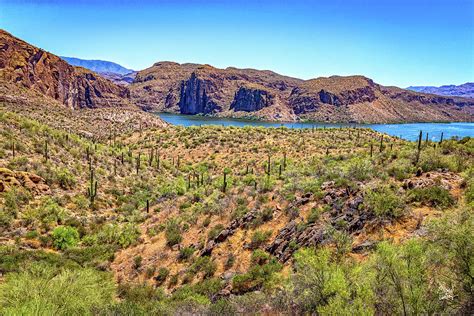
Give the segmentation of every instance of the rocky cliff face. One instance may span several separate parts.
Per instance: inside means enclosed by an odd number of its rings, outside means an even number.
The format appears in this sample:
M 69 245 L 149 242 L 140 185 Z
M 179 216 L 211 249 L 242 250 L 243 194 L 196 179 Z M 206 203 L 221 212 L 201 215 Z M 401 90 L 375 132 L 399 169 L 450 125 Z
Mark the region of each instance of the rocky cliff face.
M 209 114 L 227 117 L 239 117 L 249 115 L 265 119 L 291 121 L 302 119 L 331 122 L 356 122 L 379 123 L 418 121 L 474 121 L 474 99 L 447 97 L 418 93 L 394 87 L 384 87 L 363 76 L 332 77 L 303 80 L 283 76 L 270 71 L 231 68 L 219 69 L 208 65 L 188 64 L 180 64 L 169 62 L 159 62 L 149 68 L 139 72 L 134 82 L 130 86 L 132 99 L 143 108 L 149 110 L 166 111 L 189 114 Z
M 256 88 L 245 87 L 241 87 L 236 93 L 233 101 L 230 108 L 236 111 L 254 112 L 262 109 L 271 105 L 273 101 L 274 97 L 271 93 L 265 90 Z
M 46 96 L 54 99 L 71 108 L 90 108 L 127 105 L 130 93 L 127 88 L 118 86 L 88 70 L 71 66 L 59 57 L 42 50 L 16 38 L 0 29 L 0 82 L 14 83 L 18 86 L 34 90 Z
M 188 80 L 181 82 L 180 91 L 179 107 L 182 114 L 206 114 L 211 113 L 219 109 L 219 108 L 213 101 L 209 99 L 206 93 L 206 89 L 211 88 L 211 84 L 197 77 L 196 73 L 193 72 Z

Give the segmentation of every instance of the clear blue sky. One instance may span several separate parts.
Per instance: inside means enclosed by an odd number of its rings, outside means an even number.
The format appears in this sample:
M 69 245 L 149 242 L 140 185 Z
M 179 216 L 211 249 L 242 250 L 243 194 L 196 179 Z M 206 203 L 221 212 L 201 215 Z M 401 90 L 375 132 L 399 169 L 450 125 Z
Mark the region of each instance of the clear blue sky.
M 81 58 L 110 60 L 134 69 L 143 69 L 160 60 L 207 63 L 221 68 L 231 66 L 273 70 L 280 73 L 305 79 L 321 76 L 360 74 L 370 77 L 382 84 L 396 86 L 458 84 L 474 80 L 474 0 L 379 0 L 261 1 L 257 0 L 211 1 L 107 1 L 70 1 L 62 0 L 36 1 L 0 0 L 0 27 L 33 44 L 56 54 Z

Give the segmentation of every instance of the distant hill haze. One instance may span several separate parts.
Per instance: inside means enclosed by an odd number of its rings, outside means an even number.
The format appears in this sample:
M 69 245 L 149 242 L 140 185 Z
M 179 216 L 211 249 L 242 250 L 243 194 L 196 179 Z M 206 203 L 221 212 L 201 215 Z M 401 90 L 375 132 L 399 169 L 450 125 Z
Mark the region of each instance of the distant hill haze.
M 418 92 L 427 93 L 446 96 L 457 96 L 461 97 L 474 98 L 474 82 L 469 82 L 464 84 L 458 85 L 444 85 L 439 87 L 431 86 L 411 86 L 406 89 Z
M 379 85 L 370 79 L 362 76 L 336 76 L 304 80 L 281 75 L 267 70 L 229 68 L 221 69 L 209 65 L 193 64 L 180 64 L 172 62 L 158 62 L 151 67 L 129 75 L 106 72 L 97 73 L 88 69 L 73 66 L 57 56 L 29 44 L 0 29 L 0 84 L 9 95 L 27 98 L 24 88 L 34 91 L 74 109 L 86 108 L 126 106 L 147 111 L 162 111 L 194 115 L 198 114 L 225 117 L 242 117 L 281 121 L 311 120 L 325 122 L 381 123 L 447 121 L 474 121 L 474 99 L 455 97 L 446 97 Z M 109 78 L 126 86 L 114 84 Z M 98 71 L 106 68 L 94 68 Z M 5 99 L 5 92 L 0 99 Z
M 124 75 L 134 72 L 134 70 L 126 68 L 116 63 L 108 61 L 98 60 L 89 60 L 81 59 L 73 57 L 69 57 L 59 56 L 73 66 L 83 67 L 98 73 L 111 73 L 115 74 Z

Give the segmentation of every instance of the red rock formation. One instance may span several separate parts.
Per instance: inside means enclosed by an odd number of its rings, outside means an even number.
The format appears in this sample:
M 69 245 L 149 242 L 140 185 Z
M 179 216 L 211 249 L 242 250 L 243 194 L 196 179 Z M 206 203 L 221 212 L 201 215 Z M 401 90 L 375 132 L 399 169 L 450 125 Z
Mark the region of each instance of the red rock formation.
M 15 37 L 3 30 L 0 30 L 0 82 L 15 83 L 17 86 L 32 89 L 44 95 L 55 99 L 71 108 L 90 108 L 127 105 L 130 95 L 129 91 L 126 87 L 118 86 L 86 69 L 72 66 L 57 56 L 35 47 Z

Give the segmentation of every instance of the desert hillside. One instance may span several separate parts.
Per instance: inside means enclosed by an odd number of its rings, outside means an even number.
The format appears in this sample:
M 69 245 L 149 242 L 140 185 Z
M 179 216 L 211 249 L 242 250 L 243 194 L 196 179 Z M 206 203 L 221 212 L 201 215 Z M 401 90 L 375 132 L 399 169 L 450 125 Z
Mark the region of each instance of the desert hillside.
M 408 142 L 366 129 L 323 129 L 249 128 L 148 126 L 98 139 L 83 136 L 79 119 L 61 111 L 50 113 L 48 121 L 33 108 L 22 113 L 3 106 L 0 110 L 0 300 L 6 314 L 34 310 L 49 313 L 54 308 L 65 315 L 75 312 L 110 315 L 123 314 L 179 314 L 234 315 L 239 313 L 306 314 L 316 310 L 322 314 L 337 314 L 341 311 L 376 313 L 468 313 L 472 307 L 472 281 L 468 267 L 472 263 L 473 219 L 473 139 L 456 140 Z M 400 299 L 399 288 L 410 299 L 406 303 Z M 39 121 L 45 122 L 61 121 L 57 128 Z
M 33 46 L 15 37 L 3 30 L 0 30 L 0 84 L 13 83 L 18 87 L 31 89 L 39 93 L 56 100 L 68 107 L 73 109 L 118 106 L 125 106 L 129 104 L 129 90 L 125 87 L 116 85 L 96 74 L 84 68 L 74 67 L 55 55 Z

